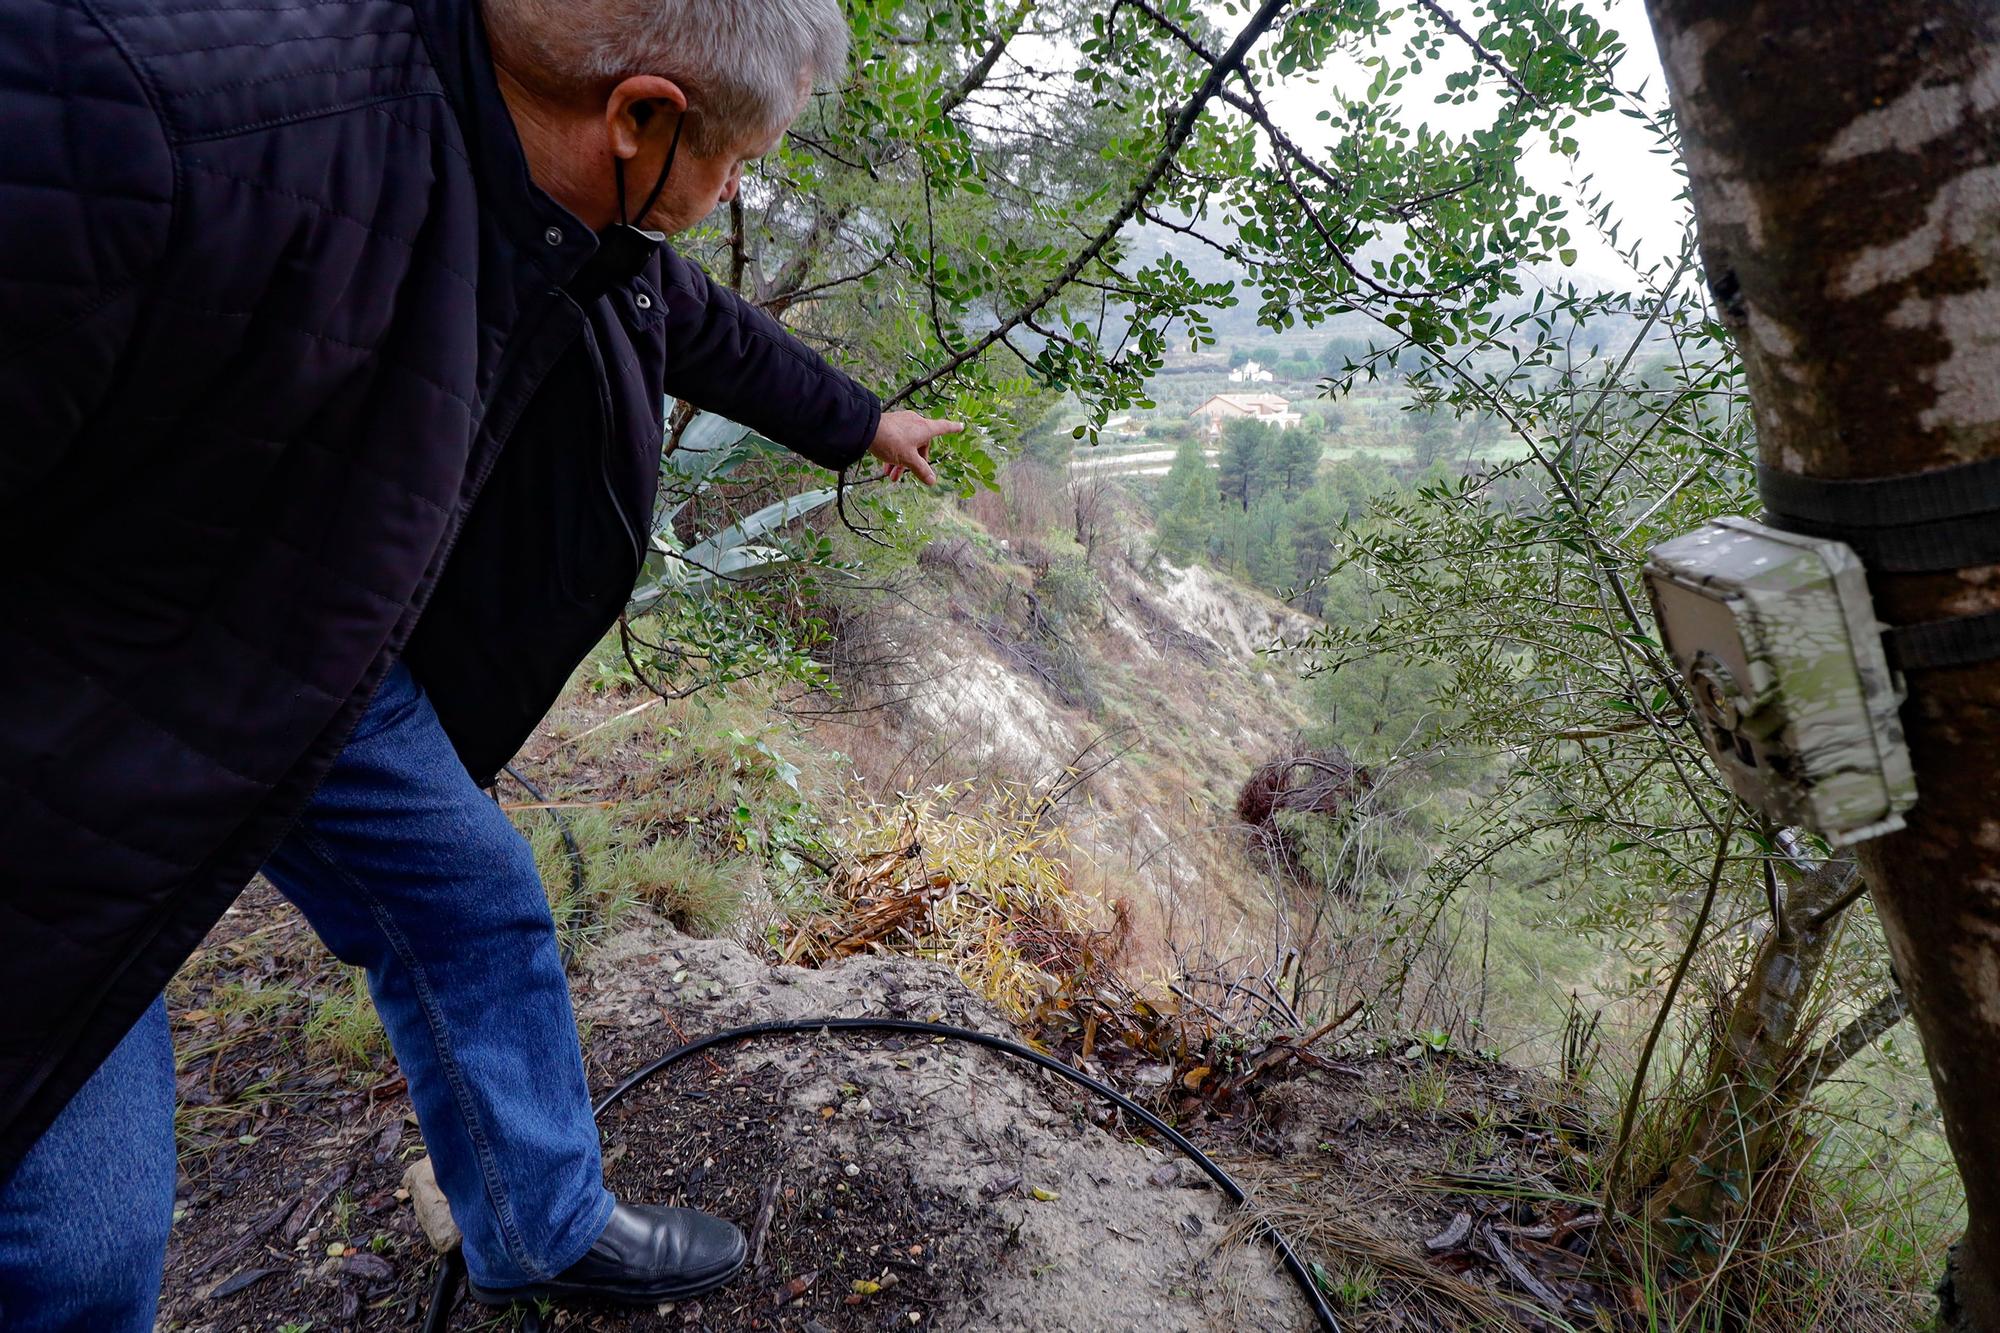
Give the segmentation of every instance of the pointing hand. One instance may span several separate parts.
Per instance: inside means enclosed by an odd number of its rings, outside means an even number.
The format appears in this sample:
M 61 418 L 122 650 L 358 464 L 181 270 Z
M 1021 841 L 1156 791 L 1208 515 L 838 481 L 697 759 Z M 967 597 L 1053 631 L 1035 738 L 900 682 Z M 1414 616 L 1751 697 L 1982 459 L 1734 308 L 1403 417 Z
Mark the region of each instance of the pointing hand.
M 962 432 L 964 424 L 954 421 L 930 418 L 913 411 L 895 411 L 883 415 L 868 452 L 885 465 L 886 476 L 892 481 L 898 480 L 906 473 L 913 473 L 926 485 L 934 486 L 937 479 L 929 461 L 930 446 L 938 435 Z

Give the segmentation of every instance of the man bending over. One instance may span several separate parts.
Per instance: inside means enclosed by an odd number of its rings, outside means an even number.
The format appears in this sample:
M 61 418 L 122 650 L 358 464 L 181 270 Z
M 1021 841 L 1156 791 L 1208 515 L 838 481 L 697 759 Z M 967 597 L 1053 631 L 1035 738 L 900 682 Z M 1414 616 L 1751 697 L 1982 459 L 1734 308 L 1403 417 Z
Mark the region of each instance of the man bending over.
M 847 32 L 833 0 L 36 0 L 0 6 L 0 579 L 0 1327 L 13 1333 L 150 1331 L 174 1198 L 173 1065 L 161 988 L 260 867 L 341 959 L 365 968 L 463 1239 L 474 1295 L 489 1301 L 576 1294 L 644 1303 L 699 1294 L 743 1265 L 737 1229 L 700 1213 L 617 1201 L 606 1191 L 575 1026 L 545 897 L 526 845 L 479 787 L 511 756 L 622 607 L 643 557 L 658 470 L 663 394 L 742 421 L 830 469 L 873 457 L 930 483 L 929 442 L 955 424 L 881 410 L 876 398 L 661 243 L 734 195 L 745 162 L 772 148 L 812 87 L 842 73 Z

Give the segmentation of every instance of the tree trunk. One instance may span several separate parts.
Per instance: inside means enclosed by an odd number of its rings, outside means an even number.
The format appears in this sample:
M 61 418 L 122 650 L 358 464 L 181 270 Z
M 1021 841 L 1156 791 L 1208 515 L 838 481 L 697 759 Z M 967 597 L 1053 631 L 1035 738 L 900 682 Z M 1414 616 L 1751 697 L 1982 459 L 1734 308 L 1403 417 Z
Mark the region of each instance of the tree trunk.
M 2000 4 L 1990 0 L 1880 0 L 1868 5 L 1810 0 L 1647 0 L 1683 140 L 1709 285 L 1745 359 L 1763 461 L 1794 472 L 1835 479 L 1905 474 L 2000 454 Z M 1920 795 L 1905 831 L 1863 845 L 1858 852 L 1926 1050 L 1949 1140 L 1967 1190 L 1968 1227 L 1957 1268 L 1956 1327 L 2000 1333 L 2000 1047 L 2000 826 L 1994 791 L 2000 756 L 2000 663 L 1911 673 L 1904 717 Z M 2000 608 L 2000 567 L 1946 573 L 1872 578 L 1878 614 L 1894 625 Z

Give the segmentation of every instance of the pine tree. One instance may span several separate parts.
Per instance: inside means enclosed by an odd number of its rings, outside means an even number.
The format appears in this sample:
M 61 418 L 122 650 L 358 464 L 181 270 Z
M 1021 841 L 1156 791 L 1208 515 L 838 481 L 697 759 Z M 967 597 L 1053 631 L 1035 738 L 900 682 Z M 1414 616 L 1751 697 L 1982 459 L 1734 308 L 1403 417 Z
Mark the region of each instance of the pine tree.
M 1320 614 L 1325 600 L 1321 581 L 1332 566 L 1341 516 L 1336 510 L 1335 502 L 1324 489 L 1315 487 L 1294 501 L 1287 512 L 1293 563 L 1293 586 L 1299 590 L 1294 603 L 1311 614 Z
M 1270 460 L 1269 472 L 1287 498 L 1309 489 L 1315 479 L 1321 456 L 1321 438 L 1319 433 L 1302 424 L 1291 429 L 1279 432 L 1277 439 L 1267 448 Z
M 1159 553 L 1182 565 L 1200 559 L 1208 553 L 1220 507 L 1220 497 L 1215 476 L 1200 440 L 1191 437 L 1180 444 L 1162 486 L 1157 534 Z
M 1415 414 L 1412 424 L 1411 443 L 1412 459 L 1420 469 L 1427 469 L 1446 458 L 1456 439 L 1456 423 L 1445 413 L 1433 408 Z
M 1218 467 L 1220 491 L 1242 511 L 1247 512 L 1252 502 L 1266 486 L 1271 452 L 1270 441 L 1274 431 L 1265 423 L 1238 417 L 1224 423 Z

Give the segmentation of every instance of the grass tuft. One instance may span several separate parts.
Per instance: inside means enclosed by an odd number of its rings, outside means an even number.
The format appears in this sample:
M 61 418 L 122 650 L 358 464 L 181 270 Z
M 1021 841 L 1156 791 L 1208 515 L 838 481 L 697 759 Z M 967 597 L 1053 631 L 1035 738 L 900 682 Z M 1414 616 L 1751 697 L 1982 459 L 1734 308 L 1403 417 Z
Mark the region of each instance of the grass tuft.
M 387 1049 L 386 1035 L 369 994 L 361 968 L 345 968 L 345 985 L 336 985 L 314 1002 L 301 1027 L 308 1051 L 328 1059 L 344 1069 L 356 1070 L 370 1068 Z

